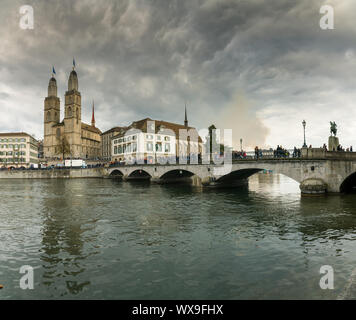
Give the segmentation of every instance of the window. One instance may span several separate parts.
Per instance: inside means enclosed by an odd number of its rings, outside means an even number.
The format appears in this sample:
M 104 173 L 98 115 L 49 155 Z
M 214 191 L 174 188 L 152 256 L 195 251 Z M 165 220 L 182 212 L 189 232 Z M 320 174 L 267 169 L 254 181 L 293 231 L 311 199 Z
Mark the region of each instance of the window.
M 146 135 L 146 139 L 148 140 L 152 140 L 153 139 L 153 135 Z
M 160 143 L 156 143 L 156 152 L 162 152 L 162 144 Z
M 156 136 L 157 140 L 160 141 L 161 140 L 161 136 Z
M 153 151 L 153 143 L 152 142 L 148 142 L 146 148 L 147 146 L 147 151 Z
M 165 145 L 165 152 L 170 152 L 170 145 L 171 144 L 167 143 Z
M 164 139 L 166 141 L 170 141 L 170 137 L 169 136 L 165 136 Z
M 137 152 L 137 143 L 132 143 L 132 152 Z
M 123 149 L 121 145 L 119 145 L 118 148 L 118 154 L 122 154 L 123 153 Z
M 129 153 L 131 152 L 131 144 L 130 142 L 127 146 L 127 148 L 126 152 Z
M 115 146 L 114 149 L 114 154 L 118 154 L 117 153 L 118 149 L 117 151 L 117 146 Z

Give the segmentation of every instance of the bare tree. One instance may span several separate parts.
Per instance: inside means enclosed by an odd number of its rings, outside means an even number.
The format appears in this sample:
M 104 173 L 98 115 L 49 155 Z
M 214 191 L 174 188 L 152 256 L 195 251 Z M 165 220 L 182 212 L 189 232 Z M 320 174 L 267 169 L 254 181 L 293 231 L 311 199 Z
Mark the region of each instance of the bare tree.
M 57 150 L 56 154 L 61 154 L 62 156 L 63 162 L 65 158 L 65 154 L 70 154 L 71 151 L 69 142 L 65 136 L 63 136 L 58 139 L 59 141 L 58 145 L 57 146 Z

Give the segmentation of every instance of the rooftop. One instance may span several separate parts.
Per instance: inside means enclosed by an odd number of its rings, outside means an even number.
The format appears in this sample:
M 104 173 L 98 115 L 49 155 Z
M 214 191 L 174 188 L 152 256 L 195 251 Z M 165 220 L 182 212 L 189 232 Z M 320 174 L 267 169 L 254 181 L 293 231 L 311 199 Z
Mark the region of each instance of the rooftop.
M 123 130 L 127 130 L 128 127 L 120 127 L 116 126 L 118 127 L 114 127 L 102 133 L 102 135 L 103 135 L 114 132 L 121 132 Z
M 32 138 L 35 142 L 38 142 L 38 140 L 34 138 L 34 137 L 27 133 L 23 132 L 10 132 L 6 133 L 0 133 L 0 137 L 28 137 Z
M 101 130 L 91 125 L 86 124 L 82 122 L 81 126 L 82 128 L 82 129 L 96 133 L 100 134 L 103 132 L 99 131 Z
M 154 121 L 155 123 L 155 127 L 154 131 L 155 133 L 159 133 L 159 132 L 164 134 L 165 129 L 172 130 L 176 136 L 177 137 L 179 137 L 179 130 L 181 129 L 185 129 L 197 131 L 196 128 L 188 126 L 187 127 L 181 124 L 178 124 L 161 120 L 154 120 L 150 118 L 146 118 L 141 120 L 132 122 L 128 127 L 125 127 L 125 132 L 131 129 L 136 129 L 141 131 L 142 132 L 147 132 L 147 125 L 148 121 Z M 199 137 L 199 142 L 203 142 L 200 136 Z M 169 132 L 166 133 L 169 134 Z

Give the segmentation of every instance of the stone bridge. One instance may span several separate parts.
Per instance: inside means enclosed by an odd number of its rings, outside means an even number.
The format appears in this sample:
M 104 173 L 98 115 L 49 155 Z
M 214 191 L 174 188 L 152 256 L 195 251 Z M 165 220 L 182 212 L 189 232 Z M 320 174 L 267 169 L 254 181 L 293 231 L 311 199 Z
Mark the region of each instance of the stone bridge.
M 105 169 L 105 176 L 110 177 L 119 177 L 124 180 L 137 179 L 149 179 L 154 182 L 160 183 L 182 181 L 186 180 L 191 182 L 195 185 L 201 185 L 205 186 L 212 185 L 229 185 L 242 183 L 246 181 L 248 177 L 262 170 L 270 170 L 274 173 L 282 174 L 291 178 L 298 182 L 302 193 L 320 193 L 329 192 L 334 193 L 350 191 L 356 186 L 356 159 L 296 159 L 288 158 L 290 159 L 242 160 L 233 162 L 230 166 L 225 166 L 210 164 L 190 164 L 162 165 L 156 164 L 134 165 L 124 165 Z

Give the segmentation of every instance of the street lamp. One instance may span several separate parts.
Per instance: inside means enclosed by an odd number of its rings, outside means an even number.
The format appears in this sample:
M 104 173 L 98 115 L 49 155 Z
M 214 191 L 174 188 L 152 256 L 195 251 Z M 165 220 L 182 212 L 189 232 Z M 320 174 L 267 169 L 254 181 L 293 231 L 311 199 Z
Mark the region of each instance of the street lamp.
M 243 141 L 241 137 L 240 140 L 240 147 L 242 153 L 242 141 Z
M 303 148 L 307 148 L 305 134 L 306 121 L 304 119 L 302 122 L 304 133 L 304 141 Z

